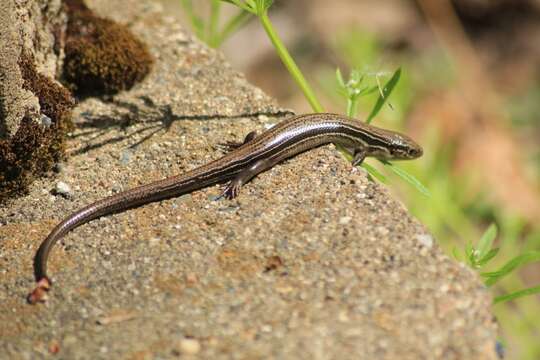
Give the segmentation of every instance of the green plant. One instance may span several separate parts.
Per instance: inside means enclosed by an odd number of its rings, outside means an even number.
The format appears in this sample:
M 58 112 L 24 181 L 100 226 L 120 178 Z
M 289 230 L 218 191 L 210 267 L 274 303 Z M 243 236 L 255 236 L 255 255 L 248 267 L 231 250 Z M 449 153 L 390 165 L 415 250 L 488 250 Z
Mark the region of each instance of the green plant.
M 240 8 L 253 14 L 258 17 L 264 29 L 275 48 L 278 55 L 297 84 L 315 112 L 324 112 L 323 107 L 317 99 L 311 87 L 305 78 L 294 60 L 279 37 L 275 29 L 268 16 L 268 10 L 274 1 L 271 0 L 222 0 L 234 4 Z
M 315 112 L 324 112 L 324 109 L 316 97 L 314 92 L 285 46 L 279 37 L 273 25 L 268 16 L 268 9 L 272 6 L 273 0 L 221 0 L 234 4 L 243 10 L 251 13 L 258 17 L 269 38 L 274 46 L 278 55 L 301 90 Z M 361 87 L 363 77 L 356 71 L 352 71 L 350 80 L 345 82 L 339 70 L 336 72 L 337 80 L 341 87 L 343 93 L 347 98 L 348 103 L 347 108 L 347 115 L 353 117 L 356 115 L 358 97 L 372 93 L 378 89 L 379 91 L 379 96 L 366 122 L 370 123 L 379 112 L 398 83 L 401 73 L 401 69 L 398 69 L 384 86 L 370 87 L 359 88 Z M 413 186 L 419 191 L 425 195 L 429 195 L 429 191 L 414 176 L 399 168 L 395 165 L 387 161 L 380 161 L 395 174 Z M 385 182 L 386 177 L 375 168 L 364 162 L 360 165 L 365 168 L 371 176 Z M 352 161 L 352 156 L 343 147 L 336 144 L 337 148 L 347 160 Z
M 411 191 L 397 182 L 394 187 L 404 198 L 410 211 L 424 223 L 436 237 L 440 245 L 449 253 L 454 246 L 468 248 L 460 242 L 464 239 L 480 239 L 479 224 L 494 222 L 500 225 L 500 251 L 493 250 L 493 243 L 487 244 L 488 237 L 474 247 L 469 246 L 471 258 L 461 255 L 462 259 L 473 266 L 482 266 L 478 270 L 495 297 L 493 311 L 500 323 L 511 353 L 519 352 L 519 357 L 525 359 L 539 359 L 540 347 L 537 341 L 540 319 L 540 304 L 535 296 L 525 296 L 531 294 L 538 294 L 538 287 L 526 285 L 522 279 L 524 272 L 520 271 L 526 263 L 532 265 L 540 246 L 540 230 L 536 224 L 529 224 L 521 218 L 504 211 L 490 200 L 489 189 L 479 189 L 474 187 L 467 174 L 455 172 L 457 145 L 445 138 L 436 121 L 430 121 L 424 131 L 422 142 L 426 151 L 422 161 L 408 162 L 402 165 L 419 179 L 431 190 L 431 197 L 425 197 L 417 191 Z M 456 73 L 447 60 L 440 52 L 429 52 L 420 58 L 416 53 L 413 58 L 402 57 L 401 62 L 408 68 L 407 77 L 392 94 L 392 102 L 398 104 L 396 111 L 384 113 L 384 117 L 390 117 L 399 123 L 405 119 L 411 103 L 419 104 L 412 94 L 440 94 L 452 89 Z M 350 67 L 363 59 L 381 59 L 384 55 L 375 38 L 356 29 L 349 29 L 333 44 L 335 53 Z M 337 103 L 340 99 L 334 96 L 335 88 L 330 70 L 322 70 L 319 75 L 320 84 L 328 97 Z M 372 69 L 364 69 L 364 73 L 377 73 Z M 365 101 L 359 99 L 360 105 L 365 105 Z
M 540 321 L 540 304 L 535 296 L 523 296 L 531 293 L 538 294 L 539 288 L 525 285 L 520 270 L 524 265 L 538 261 L 537 255 L 540 248 L 540 228 L 510 213 L 502 211 L 500 205 L 493 203 L 489 196 L 489 189 L 479 189 L 473 186 L 467 174 L 456 170 L 458 144 L 452 143 L 438 127 L 438 121 L 428 121 L 424 127 L 422 143 L 426 151 L 421 161 L 407 162 L 401 165 L 430 189 L 431 195 L 427 197 L 401 182 L 396 182 L 393 186 L 405 200 L 410 211 L 424 223 L 436 237 L 448 254 L 457 245 L 462 250 L 459 257 L 478 271 L 494 294 L 497 305 L 493 310 L 508 341 L 523 359 L 538 359 L 540 355 L 540 344 L 537 340 Z M 374 101 L 378 102 L 382 91 L 388 83 L 378 79 L 393 77 L 397 74 L 383 74 L 379 69 L 384 49 L 377 36 L 358 28 L 350 28 L 336 35 L 337 41 L 333 45 L 335 54 L 352 70 L 348 79 L 331 69 L 314 73 L 326 98 L 338 104 L 345 98 L 348 115 L 356 116 L 359 108 L 370 109 Z M 382 100 L 386 102 L 391 91 L 395 111 L 387 111 L 383 103 L 374 113 L 370 121 L 379 113 L 384 120 L 390 119 L 400 126 L 415 103 L 418 107 L 418 97 L 427 94 L 451 94 L 459 74 L 459 68 L 453 67 L 447 56 L 441 49 L 435 48 L 415 54 L 409 58 L 403 55 L 399 60 L 408 70 L 399 74 L 399 85 L 383 92 Z M 300 87 L 309 86 L 278 37 L 267 15 L 272 1 L 240 0 L 228 1 L 253 15 L 264 15 L 263 25 L 280 53 L 286 67 L 292 66 L 291 74 Z M 538 94 L 536 85 L 527 96 L 520 96 L 510 109 L 518 126 L 530 126 L 534 131 L 534 100 Z M 479 229 L 482 224 L 496 222 L 499 226 L 500 250 L 494 248 L 493 230 L 488 231 L 483 238 Z M 387 178 L 375 167 L 364 161 L 362 166 L 368 170 L 369 175 L 385 183 Z M 322 111 L 322 107 L 311 91 L 303 92 L 315 111 Z M 531 159 L 540 170 L 539 153 L 532 150 Z M 483 239 L 474 245 L 464 245 L 464 239 Z M 362 64 L 376 64 L 370 68 L 365 66 L 358 70 L 357 65 Z M 402 55 L 392 52 L 392 58 Z M 372 112 L 365 114 L 365 119 L 369 118 Z M 438 96 L 439 101 L 444 101 L 444 97 Z M 522 99 L 533 99 L 523 103 Z
M 222 2 L 219 0 L 210 0 L 210 12 L 207 21 L 201 16 L 196 13 L 193 7 L 193 0 L 181 0 L 181 5 L 185 12 L 197 37 L 213 48 L 217 48 L 230 36 L 247 22 L 251 16 L 250 12 L 242 9 L 233 16 L 229 18 L 223 27 L 219 28 L 219 23 L 221 7 Z
M 349 79 L 345 81 L 339 68 L 336 71 L 336 78 L 339 88 L 339 93 L 347 99 L 347 115 L 354 118 L 357 114 L 358 101 L 360 97 L 369 95 L 378 91 L 379 95 L 371 111 L 364 122 L 369 124 L 377 115 L 383 107 L 392 92 L 398 83 L 401 75 L 401 68 L 397 69 L 383 87 L 380 84 L 378 74 L 375 74 L 376 84 L 372 85 L 363 83 L 366 75 L 357 69 L 353 69 L 350 74 Z M 385 160 L 379 160 L 385 167 L 418 190 L 421 193 L 426 196 L 430 195 L 429 190 L 417 179 L 411 174 L 392 163 Z M 376 178 L 382 182 L 386 182 L 386 177 L 374 167 L 364 162 L 361 166 L 365 168 L 371 176 Z
M 335 71 L 340 94 L 347 99 L 347 115 L 354 118 L 357 114 L 359 97 L 372 94 L 378 91 L 379 95 L 371 111 L 365 120 L 368 124 L 377 116 L 398 83 L 401 75 L 401 67 L 396 70 L 384 86 L 380 85 L 378 74 L 375 75 L 376 85 L 364 84 L 365 74 L 357 69 L 353 69 L 350 74 L 349 79 L 345 80 L 339 68 Z M 257 16 L 260 20 L 281 59 L 315 111 L 320 112 L 324 111 L 322 106 L 300 70 L 277 34 L 268 16 L 268 10 L 272 4 L 272 0 L 223 0 L 234 4 L 244 10 Z M 471 242 L 466 246 L 465 253 L 468 264 L 475 269 L 480 269 L 490 262 L 499 252 L 499 248 L 492 248 L 497 232 L 496 226 L 492 224 L 481 238 L 476 247 Z M 487 286 L 494 285 L 497 281 L 528 262 L 540 260 L 540 252 L 530 251 L 514 257 L 498 271 L 481 273 Z M 380 161 L 390 170 L 417 189 L 422 194 L 429 195 L 427 188 L 416 178 L 404 170 L 387 161 Z M 496 297 L 494 303 L 505 301 L 531 294 L 540 293 L 540 286 L 513 292 L 509 294 Z M 370 175 L 385 183 L 386 177 L 375 168 L 364 162 L 362 166 L 368 171 Z M 351 156 L 343 149 L 339 150 L 350 160 Z M 461 222 L 458 216 L 456 224 Z
M 499 252 L 500 248 L 493 246 L 497 233 L 497 228 L 495 224 L 491 224 L 482 236 L 476 245 L 469 243 L 466 246 L 464 251 L 465 259 L 469 266 L 476 270 L 484 268 Z M 520 267 L 532 262 L 540 262 L 540 251 L 528 251 L 514 257 L 497 270 L 489 272 L 481 272 L 480 274 L 484 279 L 485 285 L 489 287 L 493 285 L 503 278 L 515 271 Z M 529 295 L 540 294 L 540 286 L 535 286 L 494 297 L 494 304 L 512 300 Z M 454 249 L 454 256 L 459 259 L 460 257 L 458 252 Z

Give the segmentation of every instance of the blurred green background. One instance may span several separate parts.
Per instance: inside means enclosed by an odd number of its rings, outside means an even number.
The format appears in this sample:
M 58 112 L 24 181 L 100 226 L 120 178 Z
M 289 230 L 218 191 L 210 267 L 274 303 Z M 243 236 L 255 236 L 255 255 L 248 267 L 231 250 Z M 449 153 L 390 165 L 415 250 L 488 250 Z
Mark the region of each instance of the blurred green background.
M 346 76 L 352 68 L 362 71 L 370 81 L 384 83 L 396 68 L 402 67 L 402 76 L 389 102 L 374 121 L 375 125 L 404 131 L 424 146 L 424 155 L 420 160 L 399 164 L 429 188 L 432 195 L 428 198 L 404 182 L 389 175 L 392 190 L 415 216 L 427 226 L 448 255 L 460 257 L 468 243 L 475 243 L 490 224 L 495 223 L 499 230 L 495 244 L 501 251 L 482 271 L 494 271 L 514 257 L 528 251 L 540 251 L 540 40 L 540 3 L 535 0 L 506 0 L 488 1 L 466 0 L 362 0 L 298 0 L 294 1 L 275 1 L 269 13 L 277 31 L 317 94 L 327 111 L 345 113 L 345 100 L 338 93 L 335 71 L 338 66 Z M 299 113 L 313 111 L 287 72 L 258 22 L 245 17 L 243 26 L 220 46 L 227 59 L 252 82 L 279 100 L 280 104 Z M 492 306 L 501 329 L 501 339 L 509 359 L 540 359 L 540 295 L 532 295 Z M 540 266 L 537 261 L 515 271 L 491 288 L 494 296 L 505 294 L 540 284 Z M 183 0 L 164 0 L 163 4 L 189 27 L 194 25 L 181 5 Z M 205 18 L 211 11 L 211 1 L 193 1 L 193 13 Z M 365 118 L 377 98 L 377 93 L 360 100 L 360 118 Z M 235 15 L 238 10 L 228 4 L 220 7 L 221 23 Z

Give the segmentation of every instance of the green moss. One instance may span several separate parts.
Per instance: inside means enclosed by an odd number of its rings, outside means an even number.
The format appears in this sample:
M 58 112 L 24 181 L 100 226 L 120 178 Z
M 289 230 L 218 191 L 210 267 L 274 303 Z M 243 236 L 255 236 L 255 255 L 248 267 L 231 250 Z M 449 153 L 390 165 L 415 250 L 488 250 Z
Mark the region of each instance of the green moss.
M 132 87 L 135 83 L 141 80 L 149 73 L 153 60 L 144 43 L 140 42 L 126 27 L 109 20 L 98 17 L 80 0 L 65 0 L 69 16 L 65 50 L 64 77 L 76 94 L 80 96 L 103 95 L 110 95 Z
M 42 175 L 50 170 L 54 164 L 64 157 L 66 132 L 72 127 L 71 118 L 71 112 L 74 102 L 69 92 L 51 79 L 37 72 L 32 57 L 23 53 L 20 58 L 19 63 L 23 80 L 23 88 L 30 91 L 38 97 L 42 114 L 51 119 L 51 125 L 47 127 L 41 125 L 36 121 L 32 119 L 31 115 L 27 115 L 22 119 L 21 124 L 16 133 L 9 139 L 0 141 L 0 203 L 4 202 L 9 197 L 25 193 L 35 178 Z

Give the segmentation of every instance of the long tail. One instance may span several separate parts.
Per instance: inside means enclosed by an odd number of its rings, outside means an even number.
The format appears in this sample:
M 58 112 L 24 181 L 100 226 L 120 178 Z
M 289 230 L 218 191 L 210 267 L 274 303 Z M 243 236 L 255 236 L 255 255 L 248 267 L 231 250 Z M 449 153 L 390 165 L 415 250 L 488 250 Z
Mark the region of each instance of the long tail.
M 34 258 L 34 273 L 37 285 L 27 297 L 28 303 L 33 304 L 47 300 L 47 293 L 52 286 L 52 282 L 47 274 L 47 263 L 50 252 L 59 239 L 71 230 L 92 220 L 103 216 L 119 212 L 153 202 L 176 196 L 209 186 L 220 181 L 215 178 L 209 178 L 207 181 L 193 181 L 193 172 L 169 178 L 145 185 L 140 186 L 108 197 L 82 208 L 65 219 L 56 226 L 41 244 Z

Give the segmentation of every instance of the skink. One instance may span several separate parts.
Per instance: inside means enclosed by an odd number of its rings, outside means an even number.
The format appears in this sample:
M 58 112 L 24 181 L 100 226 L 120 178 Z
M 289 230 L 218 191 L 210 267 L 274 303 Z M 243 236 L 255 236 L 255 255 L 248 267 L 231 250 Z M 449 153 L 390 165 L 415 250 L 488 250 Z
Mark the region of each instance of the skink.
M 94 219 L 110 214 L 119 212 L 145 204 L 188 193 L 219 183 L 230 181 L 221 196 L 231 199 L 237 196 L 241 186 L 258 174 L 269 169 L 283 160 L 328 143 L 340 144 L 353 154 L 352 165 L 357 166 L 368 156 L 388 160 L 413 159 L 422 155 L 422 148 L 406 135 L 368 125 L 342 115 L 325 113 L 317 113 L 291 117 L 258 136 L 253 132 L 247 135 L 242 144 L 228 143 L 233 150 L 216 160 L 183 174 L 171 177 L 144 185 L 104 198 L 77 211 L 66 218 L 55 227 L 39 247 L 34 260 L 34 269 L 37 286 L 28 296 L 28 302 L 32 304 L 46 299 L 46 293 L 50 288 L 52 283 L 47 274 L 47 262 L 50 251 L 58 240 L 71 230 Z

